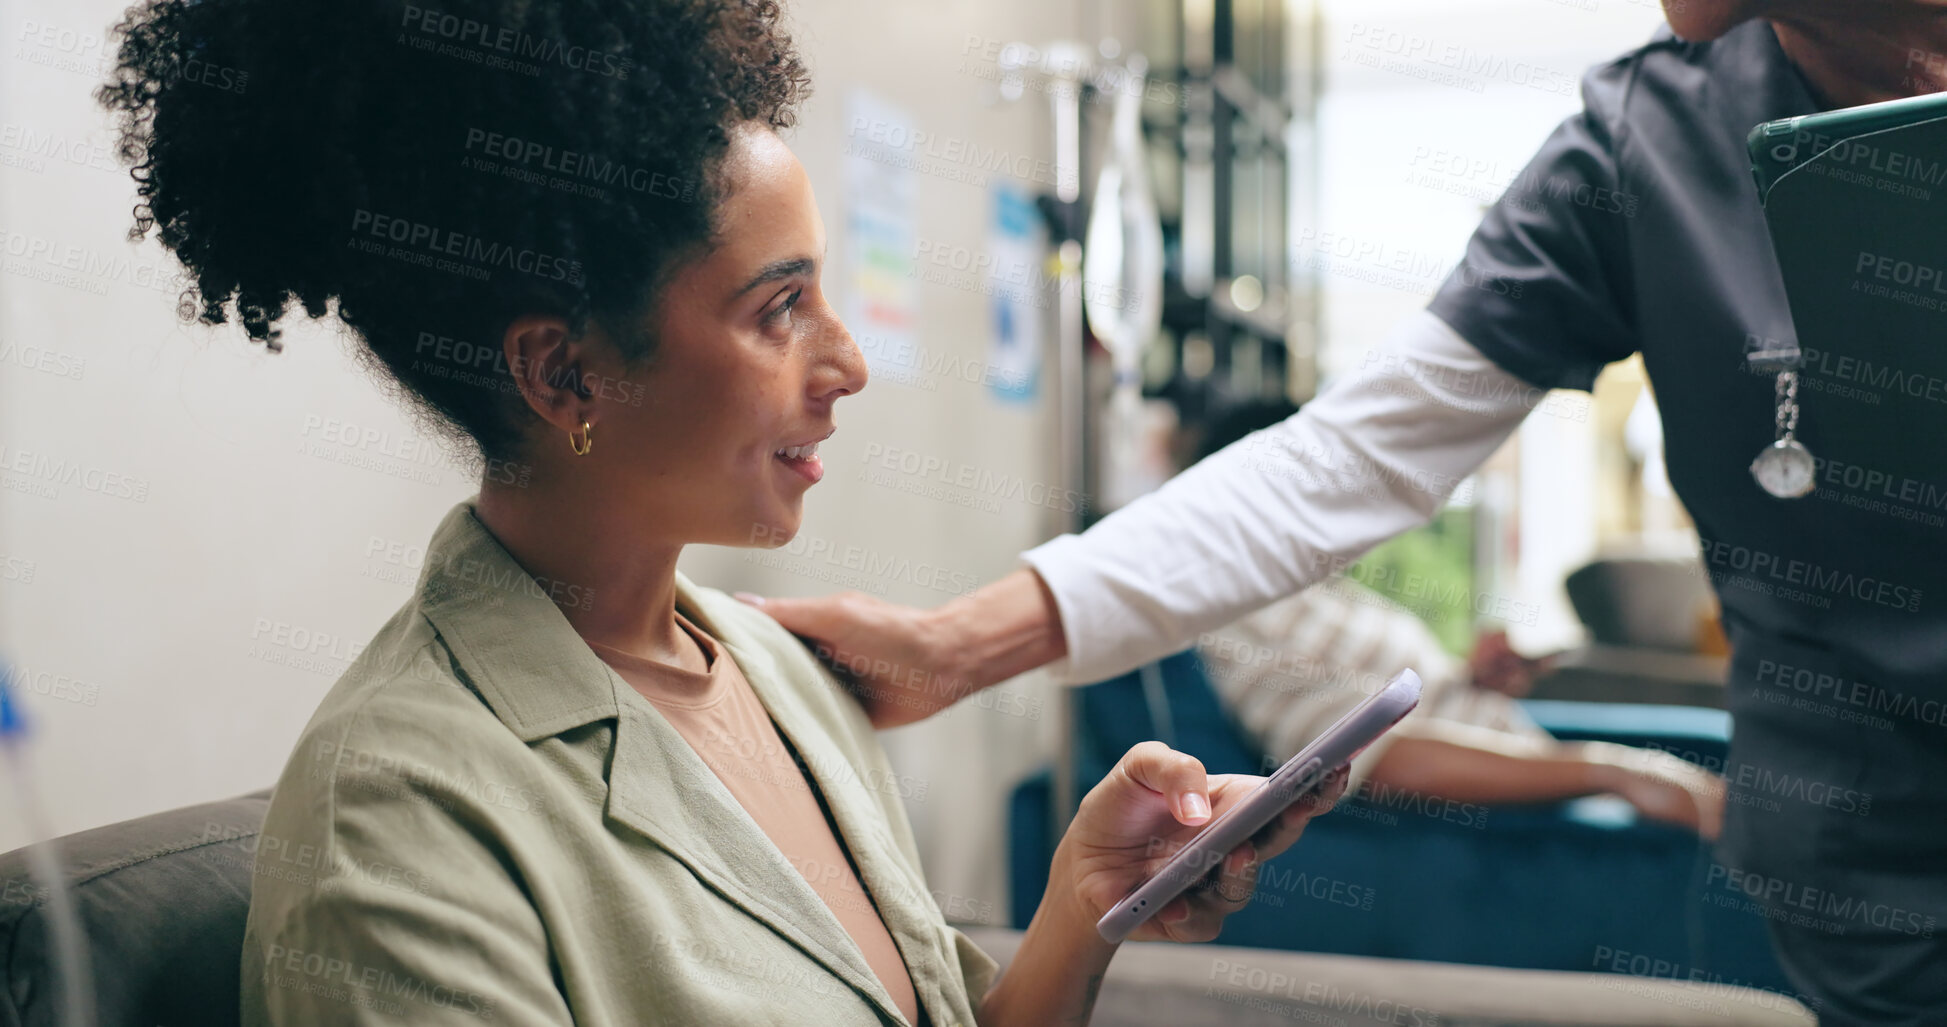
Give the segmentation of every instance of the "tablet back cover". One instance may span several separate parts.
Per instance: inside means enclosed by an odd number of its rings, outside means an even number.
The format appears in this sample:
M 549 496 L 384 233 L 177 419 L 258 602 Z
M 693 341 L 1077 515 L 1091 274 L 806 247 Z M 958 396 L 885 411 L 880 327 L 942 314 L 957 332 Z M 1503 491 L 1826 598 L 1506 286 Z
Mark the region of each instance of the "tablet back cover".
M 1764 209 L 1803 357 L 1801 381 L 1816 375 L 1816 388 L 1799 388 L 1803 437 L 1816 455 L 1872 467 L 1896 480 L 1947 483 L 1947 116 L 1843 139 L 1779 177 L 1764 196 Z

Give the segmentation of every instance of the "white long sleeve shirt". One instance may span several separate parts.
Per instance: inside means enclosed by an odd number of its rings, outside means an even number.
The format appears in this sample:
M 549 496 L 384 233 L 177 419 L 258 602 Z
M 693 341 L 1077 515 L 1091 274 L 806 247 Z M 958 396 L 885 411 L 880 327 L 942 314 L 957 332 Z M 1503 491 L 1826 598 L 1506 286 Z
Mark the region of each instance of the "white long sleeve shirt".
M 1079 534 L 1062 535 L 1022 555 L 1051 589 L 1062 619 L 1069 656 L 1048 668 L 1062 681 L 1079 684 L 1109 678 L 1182 649 L 1201 635 L 1342 570 L 1375 544 L 1429 521 L 1465 478 L 1494 451 L 1547 394 L 1501 369 L 1432 313 L 1422 311 L 1403 321 L 1381 348 L 1288 420 L 1239 440 Z

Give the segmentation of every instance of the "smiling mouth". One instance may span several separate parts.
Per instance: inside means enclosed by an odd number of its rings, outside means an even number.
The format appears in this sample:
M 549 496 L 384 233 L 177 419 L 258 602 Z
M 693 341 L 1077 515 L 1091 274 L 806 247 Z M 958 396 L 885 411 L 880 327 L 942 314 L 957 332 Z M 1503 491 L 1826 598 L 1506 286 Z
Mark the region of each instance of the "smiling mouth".
M 836 428 L 832 427 L 827 429 L 823 434 L 807 442 L 779 448 L 774 455 L 786 459 L 807 459 L 815 456 L 819 445 L 835 434 Z
M 786 467 L 800 476 L 810 484 L 815 484 L 823 477 L 824 467 L 817 453 L 820 444 L 833 433 L 828 431 L 825 436 L 810 442 L 781 448 L 774 452 L 774 457 Z

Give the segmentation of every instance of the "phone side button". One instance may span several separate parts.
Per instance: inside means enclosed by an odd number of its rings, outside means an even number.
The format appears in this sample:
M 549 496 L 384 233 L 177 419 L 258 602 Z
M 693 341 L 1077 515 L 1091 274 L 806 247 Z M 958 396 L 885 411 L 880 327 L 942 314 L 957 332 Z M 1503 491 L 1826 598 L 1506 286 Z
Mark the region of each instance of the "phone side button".
M 1282 772 L 1271 780 L 1270 784 L 1276 790 L 1295 789 L 1303 786 L 1305 782 L 1314 780 L 1322 768 L 1322 759 L 1315 757 L 1286 774 Z

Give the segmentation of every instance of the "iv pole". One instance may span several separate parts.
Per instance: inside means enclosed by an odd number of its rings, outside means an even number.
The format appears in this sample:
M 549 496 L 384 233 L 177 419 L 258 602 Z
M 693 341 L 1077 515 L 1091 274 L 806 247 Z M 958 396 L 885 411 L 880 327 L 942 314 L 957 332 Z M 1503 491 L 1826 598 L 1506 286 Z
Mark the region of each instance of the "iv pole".
M 1081 290 L 1082 247 L 1074 237 L 1063 238 L 1056 253 L 1058 273 L 1058 359 L 1054 390 L 1058 409 L 1058 473 L 1067 495 L 1086 495 L 1083 461 L 1084 414 L 1086 407 L 1083 308 Z M 1062 43 L 1045 48 L 1044 69 L 1054 76 L 1050 97 L 1055 139 L 1055 200 L 1071 212 L 1079 209 L 1081 169 L 1081 111 L 1083 76 L 1089 72 L 1088 52 L 1078 44 Z M 1062 685 L 1056 704 L 1056 749 L 1052 788 L 1053 838 L 1063 837 L 1078 803 L 1075 758 L 1075 739 L 1080 699 L 1077 690 Z M 1086 528 L 1087 504 L 1079 504 L 1066 530 L 1078 532 Z M 1072 231 L 1080 228 L 1078 217 L 1066 226 Z
M 1056 364 L 1050 390 L 1056 406 L 1056 475 L 1066 495 L 1087 496 L 1084 458 L 1086 422 L 1084 314 L 1081 289 L 1082 267 L 1080 188 L 1082 174 L 1081 103 L 1095 67 L 1090 49 L 1076 41 L 1059 41 L 1039 48 L 1018 41 L 1004 46 L 1000 54 L 1003 99 L 1017 99 L 1025 92 L 1024 76 L 1031 71 L 1045 79 L 1053 125 L 1055 168 L 1052 209 L 1043 209 L 1058 238 L 1051 258 L 1057 287 Z M 1056 838 L 1064 834 L 1077 804 L 1075 741 L 1079 698 L 1074 689 L 1061 686 L 1053 705 L 1056 737 L 1052 779 L 1051 826 Z M 1069 517 L 1056 519 L 1057 532 L 1079 532 L 1087 526 L 1088 509 L 1084 502 Z
M 1093 324 L 1115 356 L 1118 380 L 1111 407 L 1121 413 L 1112 430 L 1119 434 L 1132 430 L 1131 357 L 1153 335 L 1161 315 L 1162 244 L 1142 152 L 1139 107 L 1146 62 L 1133 55 L 1126 65 L 1100 65 L 1080 43 L 1065 40 L 1042 49 L 1035 69 L 1047 78 L 1054 135 L 1055 189 L 1046 213 L 1058 238 L 1054 260 L 1058 291 L 1057 364 L 1051 391 L 1057 402 L 1057 474 L 1069 495 L 1087 495 L 1088 410 L 1084 323 Z M 1112 88 L 1121 72 L 1109 158 L 1094 203 L 1112 207 L 1090 211 L 1085 229 L 1081 215 L 1082 139 L 1081 105 L 1089 89 Z M 1080 696 L 1074 689 L 1062 689 L 1056 700 L 1056 750 L 1052 781 L 1052 827 L 1057 838 L 1064 832 L 1078 803 L 1075 755 Z M 1110 468 L 1103 484 L 1123 484 L 1131 438 L 1108 438 Z M 1017 76 L 1026 69 L 1028 48 L 1016 45 L 1003 58 L 1007 75 Z M 1090 511 L 1083 505 L 1061 528 L 1077 532 L 1087 528 Z M 1105 59 L 1120 50 L 1106 39 L 1098 49 Z M 1084 259 L 1113 262 L 1110 269 L 1084 263 Z

